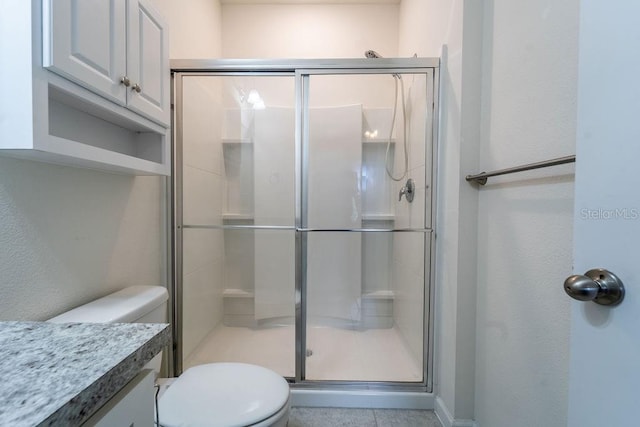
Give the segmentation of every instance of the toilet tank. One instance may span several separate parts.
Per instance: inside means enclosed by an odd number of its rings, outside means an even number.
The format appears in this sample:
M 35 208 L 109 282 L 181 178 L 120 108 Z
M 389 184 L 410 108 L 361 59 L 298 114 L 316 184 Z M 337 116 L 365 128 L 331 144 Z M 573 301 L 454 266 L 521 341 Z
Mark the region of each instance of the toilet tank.
M 131 286 L 68 311 L 48 320 L 48 322 L 59 323 L 165 323 L 167 319 L 167 309 L 168 291 L 162 286 Z M 159 373 L 162 359 L 162 352 L 149 362 L 145 367 Z
M 93 323 L 161 323 L 166 322 L 167 316 L 166 312 L 168 296 L 167 290 L 160 286 L 132 286 L 93 301 L 56 316 L 48 321 L 55 323 L 70 323 L 74 322 Z

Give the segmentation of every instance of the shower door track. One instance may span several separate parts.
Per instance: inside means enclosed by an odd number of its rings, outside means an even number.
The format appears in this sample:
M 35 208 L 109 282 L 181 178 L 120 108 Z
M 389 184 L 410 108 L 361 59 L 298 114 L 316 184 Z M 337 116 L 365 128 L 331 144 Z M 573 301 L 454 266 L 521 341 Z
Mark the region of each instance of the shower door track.
M 173 358 L 169 371 L 176 376 L 183 371 L 182 348 L 182 229 L 217 229 L 286 230 L 295 231 L 295 350 L 295 377 L 286 378 L 295 389 L 315 390 L 432 392 L 434 300 L 433 295 L 434 281 L 435 217 L 437 138 L 439 71 L 439 58 L 384 58 L 374 59 L 358 59 L 234 60 L 171 60 L 172 86 L 173 132 L 171 206 L 172 229 L 171 250 L 172 281 L 171 290 L 171 314 L 174 342 L 172 350 Z M 426 108 L 431 108 L 431 121 L 430 125 L 431 151 L 426 153 L 431 163 L 431 227 L 387 229 L 375 228 L 311 228 L 306 226 L 307 186 L 307 142 L 305 134 L 308 124 L 303 116 L 308 107 L 308 78 L 313 75 L 358 74 L 397 74 L 426 74 L 430 80 L 431 97 Z M 306 331 L 306 284 L 307 234 L 325 232 L 374 233 L 420 232 L 432 236 L 423 243 L 428 246 L 430 258 L 425 260 L 424 267 L 430 272 L 425 277 L 424 289 L 423 338 L 423 380 L 419 382 L 327 380 L 307 380 L 305 373 Z M 182 80 L 183 76 L 295 76 L 295 227 L 287 226 L 182 224 L 182 112 L 176 105 L 182 106 L 183 99 Z

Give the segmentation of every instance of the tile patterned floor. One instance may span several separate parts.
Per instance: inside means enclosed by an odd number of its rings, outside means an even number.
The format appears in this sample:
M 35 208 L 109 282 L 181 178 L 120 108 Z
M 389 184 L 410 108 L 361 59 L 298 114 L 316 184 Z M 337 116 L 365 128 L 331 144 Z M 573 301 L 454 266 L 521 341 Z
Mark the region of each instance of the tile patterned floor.
M 443 427 L 433 411 L 416 410 L 374 409 L 319 408 L 295 407 L 291 409 L 288 427 Z

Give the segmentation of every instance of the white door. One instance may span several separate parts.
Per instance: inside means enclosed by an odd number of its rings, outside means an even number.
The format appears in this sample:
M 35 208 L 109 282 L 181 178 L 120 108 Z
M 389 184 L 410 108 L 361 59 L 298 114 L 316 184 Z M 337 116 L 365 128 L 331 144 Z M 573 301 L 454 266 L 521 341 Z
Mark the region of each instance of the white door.
M 640 175 L 638 166 L 640 159 L 640 24 L 640 3 L 636 0 L 583 0 L 581 4 L 577 145 L 574 256 L 574 272 L 579 275 L 592 268 L 601 267 L 612 271 L 625 283 L 626 297 L 619 306 L 611 308 L 597 305 L 592 302 L 573 302 L 572 309 L 569 399 L 569 427 L 640 425 L 640 288 Z
M 145 0 L 128 0 L 128 31 L 127 70 L 131 83 L 128 93 L 128 102 L 129 108 L 162 124 L 169 125 L 170 119 L 170 102 L 169 83 L 170 77 L 168 35 L 168 27 L 158 12 Z
M 126 74 L 126 13 L 124 0 L 45 0 L 43 14 L 43 66 L 97 93 L 123 105 L 126 103 L 126 87 L 119 82 Z

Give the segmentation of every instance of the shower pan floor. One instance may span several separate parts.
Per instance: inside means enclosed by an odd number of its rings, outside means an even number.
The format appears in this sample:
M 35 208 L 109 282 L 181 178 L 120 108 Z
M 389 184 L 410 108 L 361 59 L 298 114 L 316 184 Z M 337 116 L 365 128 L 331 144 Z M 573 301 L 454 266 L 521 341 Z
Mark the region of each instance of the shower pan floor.
M 308 349 L 313 353 L 306 358 L 307 380 L 382 381 L 417 382 L 422 380 L 422 364 L 412 356 L 397 328 L 360 330 L 350 330 L 328 327 L 310 327 L 308 331 L 307 339 Z M 294 330 L 293 326 L 285 326 L 262 329 L 255 329 L 219 325 L 208 335 L 185 361 L 184 369 L 197 365 L 215 362 L 238 362 L 256 364 L 273 370 L 286 377 L 295 377 L 295 365 Z

